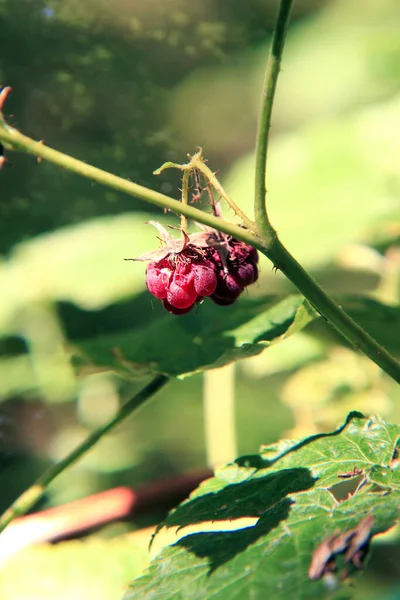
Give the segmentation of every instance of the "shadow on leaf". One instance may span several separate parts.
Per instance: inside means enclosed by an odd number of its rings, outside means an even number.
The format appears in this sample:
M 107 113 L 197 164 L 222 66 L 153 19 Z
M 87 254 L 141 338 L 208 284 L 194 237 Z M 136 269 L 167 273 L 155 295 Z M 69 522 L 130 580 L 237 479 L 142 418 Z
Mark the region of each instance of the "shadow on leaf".
M 209 557 L 211 572 L 253 544 L 261 537 L 266 535 L 288 517 L 293 500 L 290 495 L 312 488 L 315 482 L 308 469 L 296 468 L 260 476 L 256 475 L 250 480 L 228 485 L 221 490 L 190 500 L 176 509 L 167 519 L 163 525 L 183 527 L 209 521 L 224 521 L 248 517 L 260 517 L 255 526 L 233 531 L 224 532 L 222 531 L 190 534 L 182 538 L 176 545 L 182 546 L 202 558 Z
M 208 557 L 210 566 L 209 575 L 211 575 L 216 569 L 229 561 L 252 545 L 259 539 L 265 536 L 279 525 L 280 522 L 286 520 L 289 515 L 290 507 L 293 502 L 291 499 L 287 498 L 278 503 L 261 516 L 259 520 L 255 526 L 235 531 L 223 532 L 210 532 L 193 534 L 186 536 L 177 542 L 176 546 L 180 546 L 193 553 L 200 558 L 204 558 Z

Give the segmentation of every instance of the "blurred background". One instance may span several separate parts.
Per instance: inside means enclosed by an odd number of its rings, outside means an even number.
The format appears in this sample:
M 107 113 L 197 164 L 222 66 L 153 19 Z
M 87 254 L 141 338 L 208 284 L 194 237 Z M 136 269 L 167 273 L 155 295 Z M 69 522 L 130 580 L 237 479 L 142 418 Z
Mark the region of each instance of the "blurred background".
M 252 214 L 254 144 L 261 85 L 278 0 L 116 0 L 0 0 L 0 84 L 14 88 L 4 108 L 8 122 L 26 134 L 79 159 L 179 199 L 179 173 L 169 170 L 156 177 L 151 173 L 167 160 L 182 162 L 199 146 L 233 198 L 247 213 Z M 133 381 L 100 366 L 89 350 L 121 331 L 146 332 L 146 325 L 164 316 L 161 308 L 144 289 L 144 264 L 123 261 L 158 245 L 153 228 L 144 225 L 150 218 L 178 226 L 177 217 L 163 215 L 158 208 L 115 192 L 29 156 L 9 153 L 0 175 L 0 490 L 1 512 L 50 464 L 63 457 L 148 380 L 138 364 Z M 269 160 L 268 199 L 271 218 L 286 246 L 329 292 L 338 295 L 364 295 L 398 307 L 400 290 L 400 12 L 397 0 L 296 0 L 275 104 Z M 256 454 L 260 445 L 274 440 L 332 429 L 353 409 L 379 414 L 397 423 L 400 419 L 399 390 L 375 365 L 339 344 L 336 336 L 323 324 L 313 324 L 299 334 L 218 374 L 206 389 L 216 400 L 229 381 L 235 384 L 235 434 L 229 450 L 238 454 Z M 208 461 L 203 408 L 204 376 L 196 374 L 175 380 L 135 417 L 103 440 L 87 457 L 52 484 L 41 506 L 47 508 L 119 485 L 133 486 L 206 467 Z M 261 261 L 261 278 L 249 295 L 287 294 L 293 289 L 266 259 Z M 71 364 L 71 355 L 82 357 L 78 371 Z M 158 522 L 156 512 L 147 522 Z

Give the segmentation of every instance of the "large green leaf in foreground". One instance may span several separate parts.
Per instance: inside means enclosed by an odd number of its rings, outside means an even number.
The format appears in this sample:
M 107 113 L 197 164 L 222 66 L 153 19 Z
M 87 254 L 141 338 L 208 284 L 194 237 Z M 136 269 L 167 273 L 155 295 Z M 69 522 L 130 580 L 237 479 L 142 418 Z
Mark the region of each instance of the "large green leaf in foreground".
M 351 413 L 343 427 L 330 434 L 316 435 L 298 442 L 286 442 L 264 448 L 259 455 L 244 457 L 217 471 L 214 477 L 200 486 L 189 499 L 172 512 L 164 524 L 166 528 L 174 528 L 174 544 L 165 548 L 153 562 L 145 575 L 133 582 L 123 600 L 250 600 L 280 599 L 305 600 L 325 598 L 332 596 L 332 578 L 330 588 L 325 580 L 311 581 L 307 574 L 314 550 L 330 535 L 337 532 L 345 532 L 354 527 L 367 515 L 373 515 L 372 534 L 385 531 L 395 523 L 400 514 L 400 471 L 396 469 L 396 461 L 392 462 L 400 435 L 400 427 L 388 424 L 380 418 L 365 418 L 357 413 Z M 339 502 L 341 494 L 335 484 L 349 485 L 353 482 L 339 477 L 356 469 L 359 474 L 357 482 L 364 481 L 358 488 L 353 484 L 352 495 Z M 342 598 L 347 596 L 348 588 L 342 587 L 339 591 Z

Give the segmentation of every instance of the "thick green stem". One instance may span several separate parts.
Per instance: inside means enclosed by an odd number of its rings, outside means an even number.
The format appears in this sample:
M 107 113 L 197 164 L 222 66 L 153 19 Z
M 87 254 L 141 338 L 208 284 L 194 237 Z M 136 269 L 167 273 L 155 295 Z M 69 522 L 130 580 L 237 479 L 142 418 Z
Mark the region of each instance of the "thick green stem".
M 297 288 L 323 317 L 327 321 L 346 339 L 350 342 L 354 349 L 359 350 L 379 366 L 396 381 L 400 383 L 400 363 L 383 347 L 379 344 L 346 313 L 318 284 L 304 268 L 303 268 L 277 238 L 272 246 L 268 245 L 262 251 L 274 264 Z
M 255 215 L 258 233 L 262 239 L 264 247 L 259 249 L 271 260 L 276 268 L 281 270 L 322 316 L 337 329 L 339 333 L 351 343 L 354 348 L 361 351 L 378 365 L 396 381 L 400 382 L 400 363 L 393 357 L 346 314 L 338 304 L 329 296 L 325 292 L 302 266 L 295 259 L 281 243 L 275 230 L 269 220 L 266 204 L 266 173 L 268 145 L 272 111 L 276 88 L 283 52 L 288 24 L 293 0 L 280 0 L 280 4 L 265 75 L 257 138 L 255 174 Z
M 204 211 L 189 205 L 183 206 L 181 202 L 170 197 L 97 168 L 51 148 L 24 135 L 15 129 L 8 126 L 0 118 L 0 141 L 8 148 L 30 154 L 48 161 L 70 171 L 131 196 L 136 197 L 156 205 L 164 209 L 168 209 L 176 213 L 224 232 L 250 244 L 257 244 L 259 239 L 256 235 L 240 226 L 229 222 Z
M 259 233 L 267 242 L 272 243 L 276 237 L 276 232 L 269 220 L 266 205 L 266 173 L 268 145 L 272 111 L 278 77 L 280 69 L 288 23 L 293 0 L 281 0 L 266 71 L 262 94 L 262 101 L 257 134 L 255 168 L 255 200 L 254 207 L 255 217 Z
M 269 222 L 264 220 L 266 213 L 264 202 L 265 198 L 265 169 L 260 171 L 264 174 L 259 178 L 260 166 L 257 171 L 258 191 L 255 197 L 262 198 L 263 210 L 257 212 L 257 227 L 263 238 L 248 230 L 191 206 L 185 206 L 180 202 L 164 195 L 101 170 L 48 147 L 41 143 L 33 140 L 7 125 L 4 120 L 0 118 L 0 140 L 6 147 L 35 155 L 106 186 L 147 201 L 180 214 L 237 238 L 256 247 L 270 259 L 306 297 L 319 313 L 337 329 L 356 349 L 360 350 L 397 381 L 400 382 L 400 364 L 382 347 L 361 328 L 327 295 L 283 246 Z M 282 0 L 281 8 L 279 12 L 280 28 L 287 22 L 291 3 L 286 0 Z M 276 71 L 276 57 L 273 61 L 275 68 L 269 67 L 270 76 L 275 80 L 275 84 L 266 85 L 268 90 L 274 90 L 279 69 Z M 266 158 L 267 142 L 263 141 L 262 151 L 257 153 L 259 163 L 261 157 Z M 278 56 L 282 54 L 283 32 L 279 36 L 275 35 L 279 41 L 275 46 L 279 49 Z M 263 110 L 262 122 L 269 127 L 270 117 L 266 118 L 265 114 L 269 115 L 273 104 L 267 111 Z
M 169 381 L 168 376 L 160 375 L 156 377 L 135 396 L 130 400 L 120 407 L 116 415 L 105 424 L 94 431 L 76 448 L 72 452 L 59 462 L 53 465 L 43 473 L 32 486 L 23 493 L 0 518 L 0 534 L 13 519 L 24 514 L 32 508 L 41 497 L 47 488 L 54 479 L 89 451 L 99 440 L 140 407 Z

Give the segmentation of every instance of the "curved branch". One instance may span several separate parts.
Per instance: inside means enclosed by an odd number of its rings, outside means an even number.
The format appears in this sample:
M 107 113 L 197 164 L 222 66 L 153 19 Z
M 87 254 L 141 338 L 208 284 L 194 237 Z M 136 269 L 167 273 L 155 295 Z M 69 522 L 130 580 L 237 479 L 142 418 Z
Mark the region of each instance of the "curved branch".
M 36 482 L 23 493 L 0 518 L 0 534 L 12 520 L 28 512 L 43 495 L 46 489 L 54 479 L 84 455 L 103 437 L 140 407 L 169 381 L 168 377 L 164 375 L 160 375 L 155 378 L 130 400 L 120 407 L 116 415 L 105 424 L 92 432 L 82 443 L 63 459 L 49 468 L 38 478 Z
M 266 205 L 266 170 L 268 146 L 272 111 L 276 88 L 283 52 L 286 34 L 293 0 L 281 0 L 267 65 L 262 94 L 262 103 L 258 125 L 255 166 L 255 200 L 254 205 L 255 217 L 259 232 L 265 240 L 272 243 L 276 236 L 276 232 L 269 220 Z

